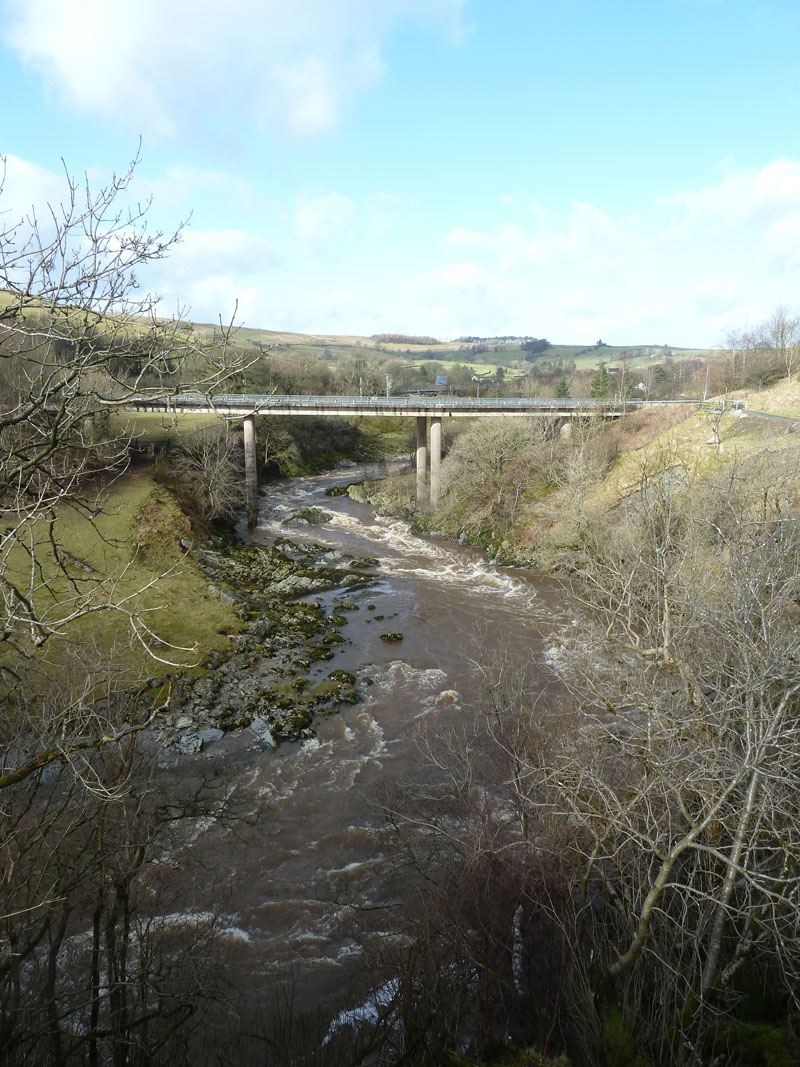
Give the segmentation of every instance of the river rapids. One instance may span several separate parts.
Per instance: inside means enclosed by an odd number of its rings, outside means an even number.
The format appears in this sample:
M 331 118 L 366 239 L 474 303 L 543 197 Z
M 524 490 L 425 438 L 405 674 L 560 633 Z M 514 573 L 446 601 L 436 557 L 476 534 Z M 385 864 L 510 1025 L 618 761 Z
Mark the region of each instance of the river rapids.
M 357 675 L 364 701 L 319 721 L 315 738 L 262 751 L 252 744 L 236 772 L 232 789 L 241 810 L 257 822 L 243 830 L 212 818 L 197 822 L 191 848 L 200 849 L 214 878 L 193 885 L 197 914 L 221 907 L 223 933 L 234 946 L 249 987 L 260 992 L 290 980 L 299 986 L 304 1004 L 341 1004 L 358 977 L 362 947 L 355 918 L 361 910 L 379 905 L 384 862 L 372 796 L 388 781 L 403 781 L 419 759 L 416 737 L 422 724 L 435 731 L 438 718 L 474 714 L 479 691 L 478 665 L 523 664 L 540 672 L 542 688 L 557 691 L 558 637 L 573 624 L 567 604 L 555 584 L 527 572 L 496 568 L 475 551 L 440 539 L 413 535 L 404 521 L 376 515 L 370 507 L 344 496 L 328 497 L 324 490 L 381 474 L 379 469 L 361 467 L 269 485 L 261 494 L 258 526 L 249 536 L 253 542 L 268 545 L 280 537 L 379 560 L 377 584 L 351 594 L 359 609 L 350 613 L 345 633 L 348 641 L 319 672 L 339 668 Z M 315 526 L 284 525 L 284 519 L 310 506 L 322 508 L 331 518 Z M 204 757 L 219 762 L 237 743 L 227 738 Z M 380 638 L 387 630 L 403 634 L 394 644 Z

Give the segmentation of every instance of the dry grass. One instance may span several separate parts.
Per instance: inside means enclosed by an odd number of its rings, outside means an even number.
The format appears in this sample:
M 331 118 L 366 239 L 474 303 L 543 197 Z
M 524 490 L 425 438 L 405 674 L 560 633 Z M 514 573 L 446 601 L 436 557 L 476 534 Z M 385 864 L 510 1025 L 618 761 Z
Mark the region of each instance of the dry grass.
M 650 409 L 625 418 L 588 441 L 584 449 L 585 465 L 576 467 L 577 480 L 562 486 L 531 507 L 514 531 L 521 544 L 538 549 L 542 566 L 559 565 L 562 551 L 571 545 L 575 526 L 611 511 L 630 495 L 639 491 L 644 470 L 651 476 L 679 465 L 700 478 L 713 476 L 721 464 L 750 464 L 760 456 L 768 456 L 766 462 L 785 465 L 795 462 L 793 454 L 800 450 L 800 425 L 739 416 L 727 412 L 719 415 L 687 406 Z M 748 396 L 750 408 L 790 415 L 795 404 L 800 410 L 800 384 L 784 383 Z M 605 467 L 605 473 L 598 478 L 596 473 Z
M 758 392 L 742 393 L 742 397 L 746 398 L 749 408 L 770 413 L 796 416 L 800 417 L 800 381 L 783 381 L 769 388 Z

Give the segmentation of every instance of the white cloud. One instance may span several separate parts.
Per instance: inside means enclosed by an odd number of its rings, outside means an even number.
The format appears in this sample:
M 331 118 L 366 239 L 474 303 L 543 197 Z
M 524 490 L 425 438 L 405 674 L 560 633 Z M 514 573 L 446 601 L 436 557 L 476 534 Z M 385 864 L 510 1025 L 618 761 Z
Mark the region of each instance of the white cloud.
M 205 320 L 231 316 L 238 299 L 240 318 L 244 310 L 259 307 L 261 286 L 254 279 L 267 279 L 284 260 L 273 244 L 262 236 L 239 229 L 194 229 L 189 225 L 165 257 L 143 266 L 138 279 L 143 289 L 162 295 L 161 312 L 167 315 L 189 305 Z M 58 219 L 68 207 L 69 187 L 66 174 L 58 174 L 13 155 L 6 155 L 0 190 L 0 231 L 21 223 L 15 245 L 20 251 L 32 233 L 30 223 L 34 217 L 43 241 L 49 240 L 55 231 L 50 209 Z M 184 186 L 234 189 L 240 198 L 248 191 L 235 179 L 223 173 L 205 172 L 188 168 L 174 168 L 161 179 L 149 180 L 137 175 L 129 195 L 121 192 L 115 206 L 120 209 L 153 193 L 158 207 L 173 196 L 177 202 Z M 110 176 L 101 174 L 93 176 L 92 188 L 98 189 Z M 85 194 L 79 175 L 76 193 L 79 207 Z M 9 248 L 4 258 L 4 269 L 13 274 Z
M 210 274 L 183 286 L 180 293 L 180 308 L 184 317 L 196 322 L 221 322 L 226 326 L 233 321 L 235 325 L 257 326 L 261 324 L 258 316 L 262 301 L 262 289 L 258 286 L 243 286 L 240 279 L 221 274 Z
M 196 230 L 189 229 L 184 232 L 181 241 L 172 252 L 168 261 L 169 272 L 177 277 L 185 277 L 191 274 L 216 274 L 233 272 L 242 277 L 260 273 L 279 264 L 283 259 L 264 239 L 241 230 Z
M 40 217 L 46 216 L 45 205 L 49 204 L 57 205 L 68 193 L 66 175 L 60 175 L 10 154 L 5 156 L 5 166 L 0 170 L 2 197 L 0 204 L 0 224 L 4 227 L 28 214 L 33 206 Z
M 534 215 L 534 223 L 527 226 L 509 223 L 498 226 L 490 232 L 474 231 L 459 227 L 445 236 L 445 244 L 465 248 L 473 248 L 497 255 L 504 266 L 511 267 L 527 263 L 549 264 L 580 261 L 584 265 L 590 262 L 599 267 L 627 254 L 632 244 L 641 240 L 628 220 L 616 220 L 590 203 L 575 201 L 566 216 L 549 215 L 538 207 Z
M 365 238 L 375 240 L 372 212 L 386 207 L 389 213 L 405 209 L 403 203 L 379 193 L 355 202 L 339 190 L 296 197 L 294 219 L 297 236 L 280 271 L 275 271 L 269 247 L 249 247 L 230 236 L 198 236 L 198 252 L 189 247 L 182 294 L 199 309 L 198 301 L 233 297 L 236 279 L 244 293 L 249 324 L 328 332 L 368 333 L 391 329 L 449 337 L 466 333 L 531 333 L 557 340 L 591 344 L 599 335 L 611 343 L 717 344 L 729 328 L 767 316 L 778 302 L 799 308 L 800 212 L 794 202 L 793 176 L 800 165 L 781 161 L 745 175 L 729 173 L 703 191 L 703 202 L 738 206 L 722 227 L 720 210 L 705 218 L 693 193 L 682 192 L 636 216 L 613 215 L 600 205 L 578 200 L 557 213 L 521 203 L 506 208 L 506 221 L 487 229 L 470 225 L 470 219 L 441 235 L 438 253 L 428 242 L 417 246 L 418 269 L 403 267 L 399 255 L 382 260 L 379 273 Z M 747 196 L 745 210 L 729 192 L 732 185 Z M 336 251 L 335 275 L 325 264 L 325 253 Z M 252 276 L 245 272 L 251 263 L 261 264 Z M 207 241 L 206 267 L 199 247 Z
M 207 193 L 221 194 L 230 202 L 241 208 L 255 209 L 259 202 L 258 193 L 249 183 L 226 171 L 208 170 L 182 164 L 177 164 L 168 167 L 162 176 L 155 179 L 147 177 L 140 173 L 135 175 L 132 187 L 141 198 L 152 197 L 156 209 L 172 212 L 185 210 L 187 204 L 195 203 L 197 199 Z
M 778 159 L 758 170 L 729 171 L 719 184 L 694 191 L 680 192 L 663 198 L 663 203 L 680 208 L 681 214 L 680 225 L 704 228 L 712 224 L 727 227 L 749 224 L 766 225 L 786 214 L 800 212 L 800 162 L 786 159 Z
M 302 241 L 318 249 L 342 233 L 355 216 L 356 210 L 353 200 L 337 192 L 333 191 L 327 194 L 313 198 L 304 193 L 297 196 L 295 206 L 296 222 L 299 235 Z
M 419 332 L 419 323 L 426 323 L 426 331 L 439 336 L 450 336 L 466 333 L 490 333 L 501 330 L 502 325 L 517 314 L 520 298 L 516 279 L 503 271 L 465 261 L 425 271 L 410 280 L 405 287 L 401 304 L 407 321 L 405 328 Z
M 367 334 L 387 330 L 454 336 L 465 333 L 531 333 L 557 340 L 591 344 L 599 335 L 611 343 L 717 344 L 729 329 L 765 318 L 780 302 L 800 313 L 800 163 L 780 159 L 756 171 L 726 172 L 716 184 L 655 201 L 637 216 L 615 215 L 598 205 L 579 200 L 556 211 L 518 201 L 505 206 L 498 225 L 478 227 L 469 215 L 438 237 L 429 217 L 422 240 L 405 199 L 388 193 L 360 194 L 357 200 L 338 190 L 307 191 L 276 205 L 265 205 L 257 191 L 227 172 L 179 167 L 147 182 L 137 176 L 134 196 L 154 192 L 157 208 L 177 202 L 188 188 L 202 201 L 222 197 L 244 206 L 247 228 L 188 228 L 167 259 L 143 273 L 142 285 L 163 293 L 165 314 L 181 303 L 201 322 L 229 317 L 238 299 L 239 318 L 256 327 Z M 6 222 L 24 215 L 31 203 L 57 202 L 66 189 L 64 177 L 10 156 L 0 207 Z
M 147 134 L 167 137 L 199 123 L 191 116 L 196 109 L 221 113 L 232 122 L 242 116 L 299 133 L 316 133 L 335 124 L 349 101 L 376 82 L 383 68 L 381 45 L 397 25 L 412 20 L 433 25 L 457 40 L 462 0 L 252 0 L 230 0 L 223 6 L 216 0 L 103 0 L 26 0 L 25 5 L 3 0 L 6 17 L 3 37 L 28 65 L 40 72 L 69 105 Z
M 792 271 L 800 267 L 800 210 L 774 220 L 765 232 L 762 243 L 762 255 L 767 265 L 776 272 Z
M 506 254 L 513 249 L 523 249 L 529 245 L 529 239 L 524 230 L 517 225 L 507 224 L 495 228 L 491 233 L 471 230 L 464 228 L 457 228 L 449 233 L 444 238 L 444 244 L 465 248 L 474 248 Z
M 151 264 L 143 273 L 142 282 L 161 297 L 160 312 L 166 315 L 173 314 L 180 308 L 182 315 L 200 321 L 216 321 L 221 317 L 227 323 L 235 313 L 237 321 L 253 326 L 262 325 L 256 317 L 263 305 L 262 294 L 269 284 L 269 277 L 282 262 L 282 257 L 262 238 L 240 230 L 187 230 L 183 233 L 181 241 L 172 248 L 167 259 Z
M 484 332 L 534 333 L 584 343 L 599 335 L 612 342 L 715 345 L 726 330 L 748 319 L 764 318 L 780 302 L 800 311 L 800 163 L 782 158 L 756 171 L 727 171 L 717 184 L 654 201 L 649 212 L 636 216 L 613 216 L 591 203 L 575 201 L 564 215 L 536 205 L 487 231 L 460 225 L 442 237 L 444 262 L 423 272 L 407 286 L 407 296 L 417 304 L 416 330 L 429 332 L 424 315 L 431 315 L 441 333 Z

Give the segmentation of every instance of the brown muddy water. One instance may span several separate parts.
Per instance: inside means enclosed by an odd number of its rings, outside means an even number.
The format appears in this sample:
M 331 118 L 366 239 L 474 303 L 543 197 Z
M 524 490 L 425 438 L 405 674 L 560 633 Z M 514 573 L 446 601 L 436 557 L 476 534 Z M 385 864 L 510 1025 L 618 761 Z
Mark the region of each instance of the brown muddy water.
M 403 521 L 375 515 L 369 506 L 324 494 L 328 486 L 345 485 L 377 472 L 361 467 L 269 486 L 261 495 L 259 524 L 251 539 L 265 545 L 282 536 L 380 560 L 378 584 L 351 595 L 360 610 L 350 612 L 344 632 L 349 642 L 318 668 L 320 678 L 337 666 L 355 674 L 364 692 L 364 701 L 319 722 L 317 738 L 261 752 L 247 729 L 209 747 L 193 762 L 229 763 L 233 798 L 258 824 L 238 829 L 215 819 L 202 820 L 193 830 L 192 850 L 201 853 L 207 872 L 195 876 L 191 890 L 192 910 L 198 915 L 222 909 L 222 926 L 250 991 L 265 996 L 279 982 L 293 981 L 304 1005 L 347 1002 L 349 989 L 359 997 L 364 910 L 381 904 L 387 864 L 376 829 L 379 819 L 372 798 L 381 785 L 409 776 L 420 757 L 414 740 L 422 726 L 432 731 L 455 715 L 474 716 L 479 696 L 478 664 L 530 665 L 558 713 L 558 646 L 575 623 L 566 600 L 553 583 L 526 572 L 498 568 L 484 561 L 480 553 L 436 538 L 414 536 Z M 320 526 L 281 525 L 298 508 L 321 506 L 332 518 Z M 400 631 L 403 641 L 388 644 L 379 636 L 388 631 Z M 380 936 L 380 910 L 372 920 L 372 937 Z

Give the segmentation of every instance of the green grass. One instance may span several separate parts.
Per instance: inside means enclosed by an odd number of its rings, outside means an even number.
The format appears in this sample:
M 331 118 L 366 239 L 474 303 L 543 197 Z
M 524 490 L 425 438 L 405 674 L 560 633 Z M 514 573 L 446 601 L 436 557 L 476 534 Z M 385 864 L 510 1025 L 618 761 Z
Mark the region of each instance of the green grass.
M 154 412 L 141 412 L 133 413 L 115 412 L 110 417 L 110 429 L 114 435 L 130 435 L 133 444 L 141 449 L 152 445 L 173 443 L 178 435 L 184 435 L 193 431 L 218 425 L 223 421 L 213 414 L 183 413 L 176 415 Z
M 463 359 L 444 360 L 437 358 L 433 360 L 414 361 L 409 364 L 413 369 L 420 369 L 434 362 L 443 368 L 446 373 L 456 367 L 466 367 L 470 374 L 494 375 L 499 365 L 505 368 L 506 379 L 522 375 L 526 372 L 522 369 L 509 368 L 509 364 L 504 362 L 496 363 L 490 363 L 477 361 L 467 361 Z
M 155 652 L 164 659 L 190 666 L 197 665 L 210 650 L 228 647 L 228 634 L 239 631 L 240 624 L 231 607 L 209 592 L 207 583 L 195 560 L 180 547 L 181 538 L 192 537 L 189 522 L 168 490 L 155 484 L 147 473 L 135 473 L 122 478 L 109 489 L 101 511 L 93 521 L 84 513 L 68 506 L 60 509 L 55 526 L 58 542 L 69 557 L 68 578 L 59 573 L 49 542 L 46 524 L 41 521 L 32 529 L 43 580 L 36 595 L 37 606 L 56 620 L 68 613 L 75 587 L 97 605 L 112 598 L 117 604 L 129 597 L 126 607 L 136 611 L 161 640 L 184 651 L 158 645 Z M 174 669 L 153 659 L 133 636 L 129 620 L 116 610 L 100 610 L 67 625 L 35 654 L 46 678 L 51 671 L 57 672 L 84 650 L 93 649 L 95 657 L 113 659 L 119 674 L 157 676 Z M 25 581 L 28 558 L 18 549 L 8 561 L 11 580 Z
M 627 359 L 627 368 L 642 367 L 688 358 L 712 358 L 720 355 L 720 350 L 712 349 L 698 349 L 670 348 L 672 356 L 665 356 L 663 347 L 646 345 L 615 346 L 605 345 L 599 348 L 595 346 L 554 345 L 537 356 L 536 362 L 563 360 L 570 360 L 574 362 L 577 370 L 595 369 L 601 361 L 612 366 L 621 366 L 623 358 Z M 524 358 L 525 353 L 520 352 L 518 358 Z

